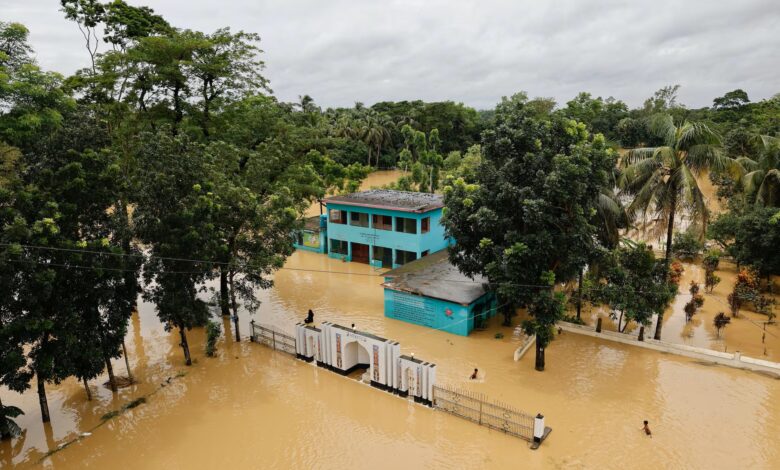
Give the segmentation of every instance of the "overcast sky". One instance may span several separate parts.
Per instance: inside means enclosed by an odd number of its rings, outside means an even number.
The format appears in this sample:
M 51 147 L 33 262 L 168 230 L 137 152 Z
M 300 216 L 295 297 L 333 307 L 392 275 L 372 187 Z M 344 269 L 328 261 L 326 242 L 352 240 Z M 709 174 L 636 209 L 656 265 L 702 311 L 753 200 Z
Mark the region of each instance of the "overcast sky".
M 738 87 L 744 89 L 754 101 L 780 93 L 780 0 L 631 0 L 526 0 L 522 1 L 356 0 L 128 0 L 133 5 L 148 5 L 175 26 L 209 32 L 224 26 L 260 34 L 267 76 L 276 95 L 283 101 L 295 100 L 298 95 L 310 94 L 320 106 L 350 106 L 357 101 L 371 104 L 377 101 L 411 99 L 459 101 L 481 109 L 491 108 L 501 97 L 524 89 L 532 96 L 550 96 L 563 103 L 580 91 L 619 98 L 634 107 L 665 84 L 681 84 L 680 100 L 690 107 L 709 106 L 713 98 Z M 0 0 L 0 19 L 27 24 L 40 65 L 67 74 L 89 63 L 77 27 L 64 19 L 57 0 Z

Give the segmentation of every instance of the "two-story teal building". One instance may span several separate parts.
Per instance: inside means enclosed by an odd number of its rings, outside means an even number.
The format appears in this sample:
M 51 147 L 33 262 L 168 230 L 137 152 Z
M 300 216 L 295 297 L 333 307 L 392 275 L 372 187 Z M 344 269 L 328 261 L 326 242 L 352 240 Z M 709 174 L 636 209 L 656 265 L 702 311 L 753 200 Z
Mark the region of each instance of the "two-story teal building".
M 468 335 L 472 330 L 484 327 L 486 321 L 496 313 L 496 296 L 485 288 L 487 280 L 479 275 L 473 279 L 466 276 L 450 263 L 446 250 L 418 260 L 384 273 L 384 316 L 464 336 Z
M 435 194 L 378 189 L 330 197 L 324 201 L 327 208 L 327 251 L 330 257 L 370 264 L 375 267 L 394 268 L 445 249 L 449 244 L 440 221 L 442 216 L 443 196 Z

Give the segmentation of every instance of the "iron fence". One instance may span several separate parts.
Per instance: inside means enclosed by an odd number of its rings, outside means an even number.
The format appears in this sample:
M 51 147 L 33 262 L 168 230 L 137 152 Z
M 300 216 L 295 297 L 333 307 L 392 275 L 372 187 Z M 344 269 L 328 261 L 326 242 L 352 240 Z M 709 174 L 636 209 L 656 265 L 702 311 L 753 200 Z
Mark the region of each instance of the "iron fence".
M 442 385 L 433 385 L 434 394 L 433 403 L 434 407 L 486 427 L 506 433 L 533 442 L 534 417 L 502 403 L 490 400 L 485 395 L 473 392 L 461 390 Z
M 292 355 L 296 355 L 296 340 L 293 336 L 274 330 L 274 329 L 251 322 L 252 333 L 251 340 L 258 343 L 263 344 L 273 349 L 288 353 Z

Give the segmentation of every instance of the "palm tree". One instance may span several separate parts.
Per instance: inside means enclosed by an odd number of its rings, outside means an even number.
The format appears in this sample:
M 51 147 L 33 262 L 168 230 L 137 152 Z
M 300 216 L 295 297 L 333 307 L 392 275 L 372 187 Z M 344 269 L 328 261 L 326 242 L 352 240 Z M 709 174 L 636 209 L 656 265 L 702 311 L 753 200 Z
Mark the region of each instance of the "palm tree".
M 735 162 L 722 154 L 718 136 L 704 124 L 685 121 L 676 126 L 671 115 L 662 114 L 654 116 L 649 130 L 663 141 L 663 146 L 632 149 L 620 163 L 624 170 L 620 180 L 620 185 L 624 193 L 634 197 L 627 209 L 632 216 L 640 213 L 644 216 L 650 211 L 666 220 L 666 248 L 665 259 L 668 266 L 671 260 L 672 238 L 677 211 L 686 210 L 691 219 L 700 222 L 705 230 L 708 219 L 708 211 L 696 177 L 703 170 L 711 168 L 717 170 L 723 169 Z M 662 318 L 659 314 L 654 338 L 660 339 Z
M 371 166 L 372 151 L 375 158 L 377 167 L 378 167 L 381 150 L 391 139 L 389 128 L 392 124 L 386 116 L 375 113 L 365 113 L 361 127 L 361 133 L 363 142 L 369 147 L 368 160 L 368 165 Z
M 780 206 L 780 138 L 762 135 L 758 137 L 760 150 L 756 161 L 746 156 L 736 159 L 747 172 L 742 178 L 742 182 L 745 194 L 750 201 L 755 201 L 756 205 L 767 206 Z

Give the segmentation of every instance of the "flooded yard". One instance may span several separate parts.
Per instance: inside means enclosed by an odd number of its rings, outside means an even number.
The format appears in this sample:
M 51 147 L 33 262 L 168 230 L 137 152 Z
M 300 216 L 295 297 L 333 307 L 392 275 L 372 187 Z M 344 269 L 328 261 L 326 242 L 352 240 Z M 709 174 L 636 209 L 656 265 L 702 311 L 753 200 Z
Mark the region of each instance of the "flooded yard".
M 488 328 L 465 338 L 383 317 L 382 273 L 364 264 L 343 262 L 313 253 L 296 252 L 275 276 L 275 287 L 262 293 L 262 304 L 255 316 L 241 315 L 241 331 L 246 339 L 250 319 L 290 332 L 311 307 L 317 324 L 328 320 L 399 341 L 403 352 L 437 364 L 438 382 L 478 391 L 530 413 L 542 412 L 553 432 L 537 452 L 529 450 L 526 442 L 408 401 L 250 342 L 234 343 L 227 320 L 216 358 L 205 357 L 201 328 L 189 333 L 195 364 L 185 368 L 176 332 L 165 333 L 151 305 L 142 302 L 133 318 L 127 340 L 130 365 L 140 382 L 114 395 L 102 385 L 105 376 L 91 383 L 95 399 L 88 403 L 82 385 L 73 380 L 48 387 L 52 425 L 42 426 L 36 395 L 32 389 L 21 395 L 0 389 L 4 404 L 19 406 L 27 413 L 18 420 L 26 432 L 22 438 L 0 444 L 0 467 L 67 469 L 104 468 L 412 468 L 775 468 L 780 456 L 780 381 L 759 374 L 704 364 L 666 354 L 565 333 L 557 337 L 547 351 L 547 371 L 534 372 L 532 350 L 518 363 L 511 358 L 520 341 L 494 317 Z M 698 324 L 680 326 L 676 303 L 667 315 L 664 337 L 707 347 L 745 348 L 744 353 L 757 356 L 752 327 L 738 319 L 726 328 L 723 340 L 712 340 L 710 309 L 718 309 L 708 295 Z M 147 402 L 103 423 L 102 416 L 143 395 Z M 84 433 L 92 433 L 48 457 L 44 455 Z M 648 439 L 640 429 L 647 418 L 654 435 Z M 118 375 L 126 375 L 122 359 L 113 362 Z M 467 380 L 474 367 L 480 368 L 480 381 Z M 724 278 L 716 291 L 730 289 L 730 281 Z M 697 276 L 695 266 L 686 266 L 685 276 Z M 777 355 L 776 341 L 767 350 Z

